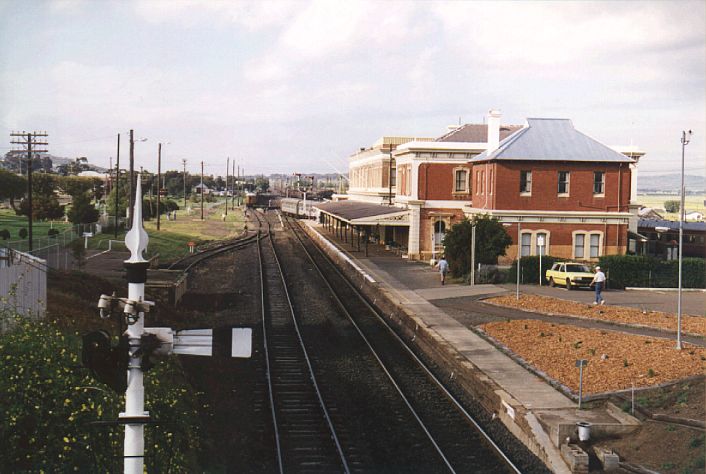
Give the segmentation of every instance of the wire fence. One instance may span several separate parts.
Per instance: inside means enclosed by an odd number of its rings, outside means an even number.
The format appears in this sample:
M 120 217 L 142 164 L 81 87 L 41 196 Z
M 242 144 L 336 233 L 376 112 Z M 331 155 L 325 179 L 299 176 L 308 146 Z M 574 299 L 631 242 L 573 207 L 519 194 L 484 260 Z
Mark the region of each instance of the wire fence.
M 68 271 L 77 268 L 74 256 L 74 251 L 71 244 L 79 239 L 83 239 L 85 234 L 94 235 L 100 234 L 102 230 L 102 226 L 96 222 L 89 224 L 76 224 L 65 230 L 51 236 L 41 236 L 32 238 L 32 251 L 29 250 L 30 244 L 28 239 L 9 241 L 0 241 L 0 248 L 21 252 L 44 260 L 47 267 L 54 269 Z

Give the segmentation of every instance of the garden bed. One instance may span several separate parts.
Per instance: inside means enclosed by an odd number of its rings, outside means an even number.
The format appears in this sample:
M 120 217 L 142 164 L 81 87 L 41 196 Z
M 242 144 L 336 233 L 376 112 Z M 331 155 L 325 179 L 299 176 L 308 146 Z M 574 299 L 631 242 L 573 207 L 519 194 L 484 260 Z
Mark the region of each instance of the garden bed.
M 588 365 L 584 370 L 583 388 L 584 394 L 595 394 L 630 389 L 633 384 L 637 387 L 651 386 L 691 376 L 703 374 L 706 358 L 706 349 L 697 348 L 688 344 L 680 352 L 674 348 L 674 342 L 670 340 L 576 327 L 535 320 L 514 320 L 505 322 L 492 322 L 479 326 L 485 333 L 503 345 L 530 365 L 544 373 L 550 378 L 577 393 L 579 385 L 579 372 L 574 363 L 579 359 L 588 359 Z
M 551 315 L 559 315 L 606 321 L 614 323 L 655 328 L 667 331 L 676 332 L 677 326 L 677 318 L 675 314 L 655 311 L 644 311 L 639 309 L 626 307 L 601 305 L 595 306 L 577 302 L 543 296 L 523 294 L 518 301 L 515 296 L 501 296 L 485 299 L 484 302 L 491 304 Z M 682 315 L 682 332 L 700 336 L 706 336 L 706 318 L 687 315 Z

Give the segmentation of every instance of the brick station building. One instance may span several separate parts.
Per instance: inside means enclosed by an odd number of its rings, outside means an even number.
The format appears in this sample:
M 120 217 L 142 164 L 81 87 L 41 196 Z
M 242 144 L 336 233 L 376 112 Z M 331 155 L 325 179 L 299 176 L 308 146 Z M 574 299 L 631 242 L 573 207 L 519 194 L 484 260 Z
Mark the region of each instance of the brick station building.
M 327 222 L 338 221 L 346 227 L 358 227 L 381 243 L 390 243 L 412 259 L 434 258 L 441 251 L 443 235 L 453 224 L 481 213 L 500 219 L 514 240 L 501 263 L 508 263 L 517 257 L 519 247 L 522 255 L 538 255 L 538 242 L 543 241 L 542 254 L 577 260 L 595 260 L 602 255 L 626 253 L 630 235 L 637 236 L 636 165 L 643 152 L 636 148 L 611 148 L 576 130 L 569 119 L 528 119 L 525 125 L 500 125 L 500 112 L 490 110 L 486 124 L 468 124 L 456 127 L 437 139 L 383 138 L 370 149 L 355 154 L 351 159 L 351 188 L 347 200 L 367 202 L 365 223 L 347 219 L 346 206 L 356 206 L 355 202 L 321 210 Z M 401 210 L 395 216 L 394 226 L 389 219 L 391 205 Z

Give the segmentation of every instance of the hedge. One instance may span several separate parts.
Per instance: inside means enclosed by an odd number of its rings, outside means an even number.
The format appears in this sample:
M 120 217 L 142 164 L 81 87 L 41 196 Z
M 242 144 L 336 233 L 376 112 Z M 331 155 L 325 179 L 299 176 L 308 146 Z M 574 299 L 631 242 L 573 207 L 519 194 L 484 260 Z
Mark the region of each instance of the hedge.
M 602 256 L 599 261 L 608 278 L 608 288 L 639 287 L 674 288 L 678 287 L 678 260 L 661 260 L 651 257 L 624 255 Z M 704 259 L 696 258 L 684 258 L 682 262 L 682 288 L 706 288 L 706 267 Z
M 523 256 L 521 259 L 521 266 L 520 283 L 527 283 L 538 284 L 539 280 L 539 256 Z M 542 276 L 546 275 L 546 271 L 551 268 L 554 262 L 567 260 L 548 255 L 542 255 Z M 515 259 L 507 275 L 507 282 L 512 283 L 517 283 L 517 264 Z M 542 284 L 546 284 L 546 280 L 543 279 Z

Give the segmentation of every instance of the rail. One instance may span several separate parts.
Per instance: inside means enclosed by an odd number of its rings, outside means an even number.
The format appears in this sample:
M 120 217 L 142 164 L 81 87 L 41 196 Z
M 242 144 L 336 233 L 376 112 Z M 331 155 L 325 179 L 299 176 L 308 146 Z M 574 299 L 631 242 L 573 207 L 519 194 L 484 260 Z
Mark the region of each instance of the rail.
M 507 464 L 510 469 L 519 474 L 521 472 L 518 468 L 484 430 L 471 414 L 466 410 L 458 399 L 454 396 L 402 338 L 397 333 L 374 306 L 370 304 L 365 296 L 359 291 L 318 246 L 314 245 L 323 260 L 329 262 L 332 269 L 365 306 L 399 343 L 430 379 L 442 392 L 464 418 L 470 423 L 492 448 Z M 374 348 L 357 323 L 337 292 L 322 272 L 321 268 L 307 248 L 301 236 L 302 231 L 297 222 L 293 224 L 289 217 L 284 217 L 286 222 L 310 261 L 325 283 L 337 303 L 366 344 L 397 391 L 411 411 L 413 415 L 436 449 L 451 472 L 456 472 L 439 445 L 433 437 L 425 424 L 410 403 Z

